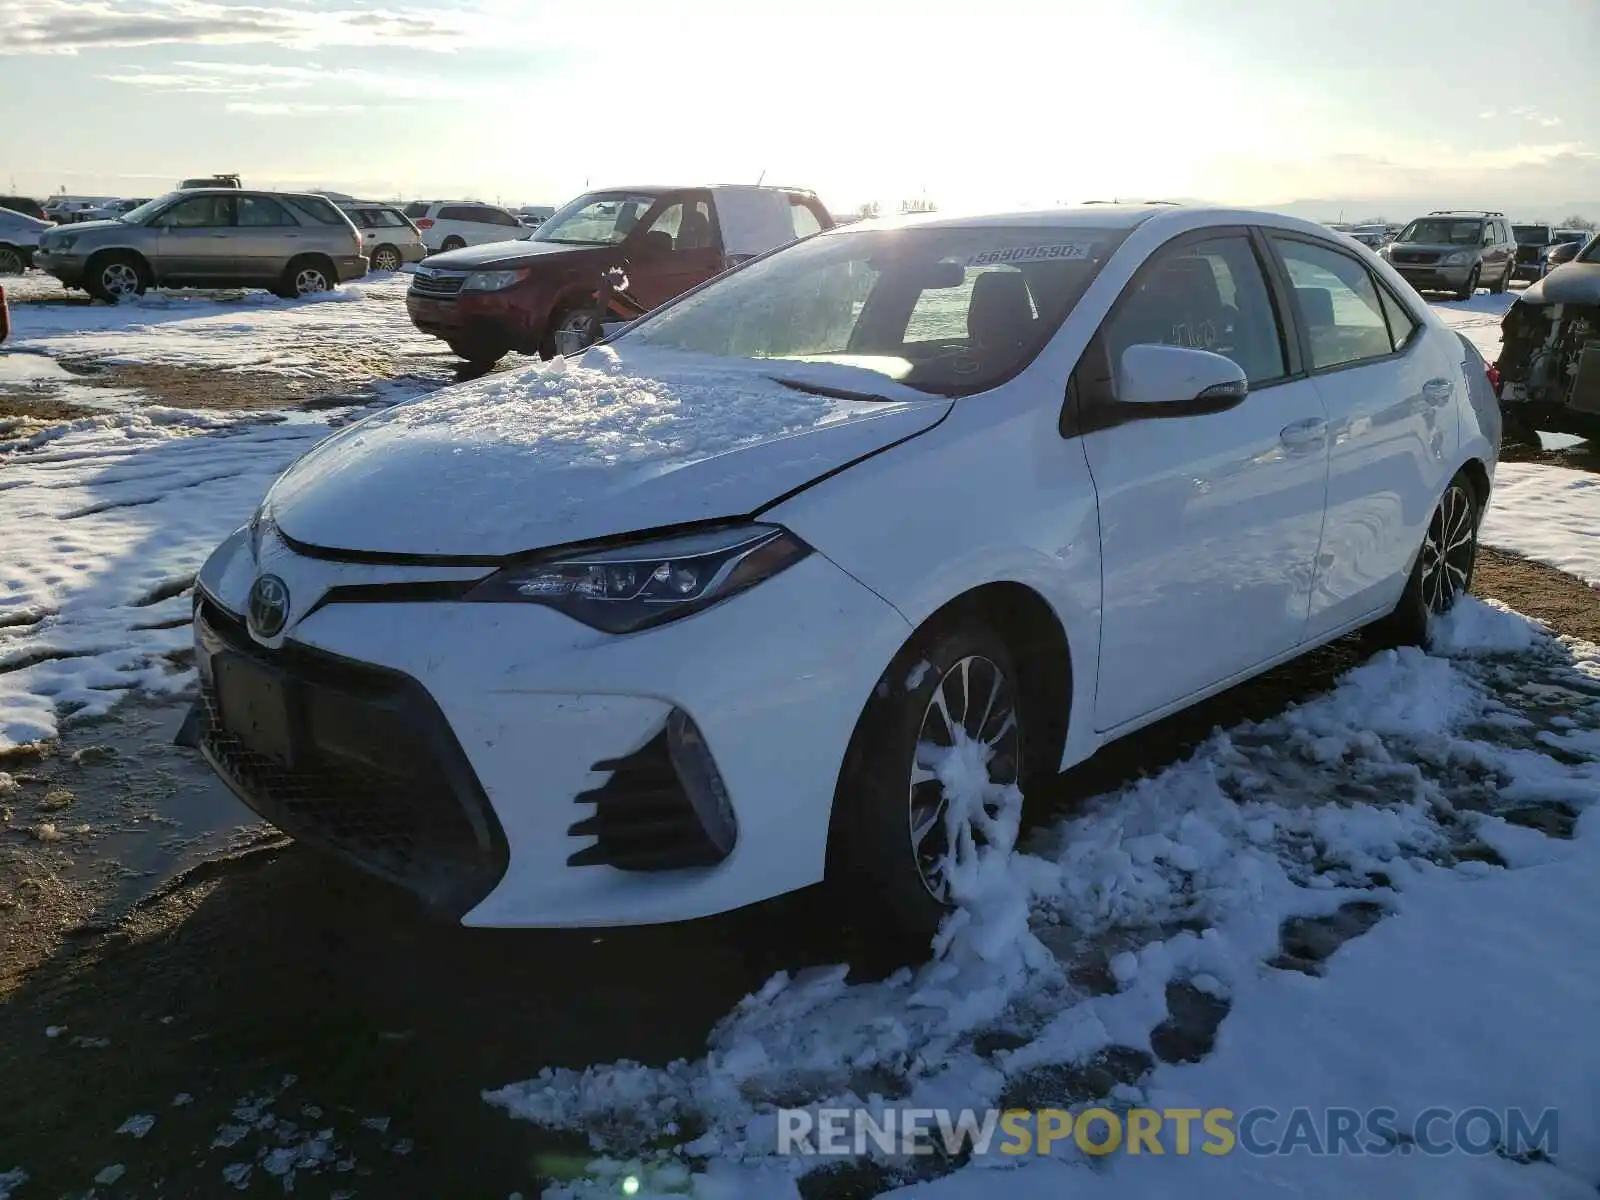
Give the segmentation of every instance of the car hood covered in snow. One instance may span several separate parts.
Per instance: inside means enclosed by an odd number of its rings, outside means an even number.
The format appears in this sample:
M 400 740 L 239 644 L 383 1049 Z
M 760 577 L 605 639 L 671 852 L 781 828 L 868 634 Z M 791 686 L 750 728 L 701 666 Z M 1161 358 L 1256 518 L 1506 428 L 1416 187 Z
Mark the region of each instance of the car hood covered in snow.
M 743 516 L 829 472 L 932 427 L 948 412 L 952 401 L 916 391 L 859 368 L 777 361 L 733 360 L 598 347 L 583 356 L 453 387 L 375 415 L 329 437 L 282 476 L 268 495 L 267 510 L 281 532 L 298 542 L 328 550 L 444 558 L 491 557 L 696 521 Z

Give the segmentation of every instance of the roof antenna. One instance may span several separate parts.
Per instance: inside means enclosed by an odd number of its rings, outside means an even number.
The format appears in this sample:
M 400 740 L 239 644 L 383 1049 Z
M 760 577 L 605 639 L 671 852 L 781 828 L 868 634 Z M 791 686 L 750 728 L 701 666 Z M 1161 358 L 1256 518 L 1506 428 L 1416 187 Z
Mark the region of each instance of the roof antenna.
M 764 178 L 766 172 L 764 167 L 759 175 L 755 186 L 760 187 Z

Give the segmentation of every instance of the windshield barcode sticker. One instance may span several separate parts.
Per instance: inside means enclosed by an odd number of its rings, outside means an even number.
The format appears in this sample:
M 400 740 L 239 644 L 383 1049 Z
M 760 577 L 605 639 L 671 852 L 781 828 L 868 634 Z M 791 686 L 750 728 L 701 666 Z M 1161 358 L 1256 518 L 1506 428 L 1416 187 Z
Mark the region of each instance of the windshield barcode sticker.
M 1018 247 L 986 251 L 970 257 L 965 262 L 966 266 L 980 266 L 1042 260 L 1082 260 L 1088 257 L 1093 248 L 1088 242 L 1038 246 Z

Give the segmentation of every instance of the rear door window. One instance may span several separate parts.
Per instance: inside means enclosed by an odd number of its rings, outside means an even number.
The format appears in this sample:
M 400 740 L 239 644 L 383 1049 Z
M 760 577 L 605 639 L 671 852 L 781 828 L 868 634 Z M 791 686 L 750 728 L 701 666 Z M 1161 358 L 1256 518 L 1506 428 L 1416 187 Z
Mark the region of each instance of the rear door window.
M 336 226 L 345 224 L 346 219 L 337 207 L 324 198 L 312 196 L 285 196 L 282 200 L 296 212 L 307 216 L 311 221 L 319 224 Z
M 256 196 L 240 196 L 237 201 L 237 224 L 242 227 L 269 227 L 294 226 L 298 224 L 285 208 L 272 199 Z

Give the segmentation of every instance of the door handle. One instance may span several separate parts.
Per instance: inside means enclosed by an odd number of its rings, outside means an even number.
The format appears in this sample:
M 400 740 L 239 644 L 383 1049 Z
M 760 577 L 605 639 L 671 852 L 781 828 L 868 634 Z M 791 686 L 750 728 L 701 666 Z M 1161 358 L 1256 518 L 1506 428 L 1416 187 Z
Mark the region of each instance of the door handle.
M 1328 428 L 1328 421 L 1323 418 L 1306 418 L 1283 427 L 1280 431 L 1280 440 L 1285 446 L 1293 448 L 1303 448 L 1319 444 L 1325 439 Z

